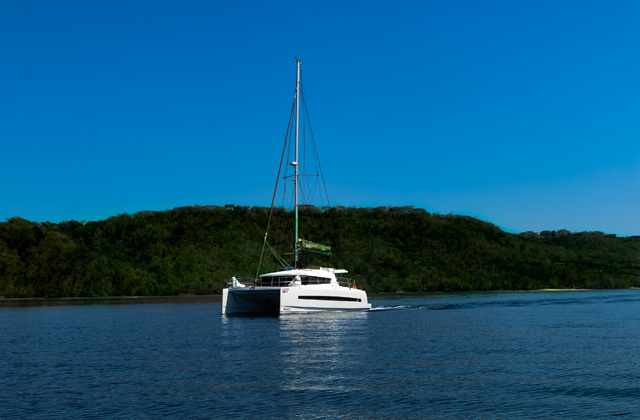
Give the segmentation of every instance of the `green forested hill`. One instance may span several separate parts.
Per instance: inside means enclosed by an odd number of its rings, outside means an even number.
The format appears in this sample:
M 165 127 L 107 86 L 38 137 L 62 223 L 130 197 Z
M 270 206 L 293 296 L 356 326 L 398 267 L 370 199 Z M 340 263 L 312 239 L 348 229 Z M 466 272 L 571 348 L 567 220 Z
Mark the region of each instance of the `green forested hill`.
M 572 233 L 567 231 L 510 234 L 489 223 L 465 216 L 431 214 L 411 207 L 347 208 L 328 208 L 302 207 L 301 212 L 301 237 L 333 246 L 333 265 L 348 269 L 360 286 L 371 292 L 395 291 L 478 290 L 557 288 L 620 288 L 640 285 L 640 237 L 619 238 L 599 232 Z M 98 222 L 37 223 L 14 217 L 0 224 L 0 297 L 36 297 L 201 294 L 219 293 L 230 276 L 251 278 L 255 276 L 269 209 L 232 206 L 195 206 L 160 212 L 141 212 L 133 215 L 123 214 Z M 294 228 L 291 213 L 276 208 L 268 241 L 284 254 Z M 278 269 L 271 258 L 267 258 L 260 272 Z M 323 263 L 315 260 L 307 263 L 318 265 Z

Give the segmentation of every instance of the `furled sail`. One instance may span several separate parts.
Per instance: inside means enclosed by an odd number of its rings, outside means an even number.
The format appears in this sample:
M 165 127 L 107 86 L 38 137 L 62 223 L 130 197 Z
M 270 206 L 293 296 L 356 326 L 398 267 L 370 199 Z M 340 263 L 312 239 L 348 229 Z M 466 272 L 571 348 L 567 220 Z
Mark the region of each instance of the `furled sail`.
M 313 242 L 299 238 L 298 241 L 298 252 L 309 252 L 316 253 L 324 255 L 331 255 L 331 247 L 329 246 Z

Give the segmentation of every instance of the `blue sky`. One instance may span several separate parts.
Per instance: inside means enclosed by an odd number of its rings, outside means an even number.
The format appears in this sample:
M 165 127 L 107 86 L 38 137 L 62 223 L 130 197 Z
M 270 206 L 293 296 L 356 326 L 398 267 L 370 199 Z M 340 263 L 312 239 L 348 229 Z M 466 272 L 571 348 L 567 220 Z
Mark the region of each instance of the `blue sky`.
M 347 206 L 413 205 L 434 212 L 473 215 L 512 232 L 566 229 L 640 235 L 640 3 L 635 1 L 370 1 L 364 2 L 152 1 L 26 1 L 0 2 L 0 146 L 0 220 L 16 216 L 35 221 L 100 220 L 116 214 L 193 205 L 269 205 L 295 84 L 295 55 L 302 60 L 305 93 L 332 204 Z

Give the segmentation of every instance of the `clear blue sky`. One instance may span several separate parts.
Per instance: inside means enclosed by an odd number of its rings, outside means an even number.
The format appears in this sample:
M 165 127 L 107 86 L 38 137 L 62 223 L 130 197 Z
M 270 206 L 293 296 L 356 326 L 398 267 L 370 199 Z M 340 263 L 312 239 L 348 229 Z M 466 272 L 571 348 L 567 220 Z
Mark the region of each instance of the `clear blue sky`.
M 193 205 L 269 205 L 295 83 L 295 55 L 302 59 L 305 93 L 332 204 L 347 206 L 413 205 L 434 212 L 472 215 L 512 232 L 566 229 L 640 235 L 640 2 L 634 1 L 336 1 L 275 2 L 255 1 L 22 1 L 0 2 L 0 220 L 16 216 L 35 221 L 100 220 L 116 214 Z

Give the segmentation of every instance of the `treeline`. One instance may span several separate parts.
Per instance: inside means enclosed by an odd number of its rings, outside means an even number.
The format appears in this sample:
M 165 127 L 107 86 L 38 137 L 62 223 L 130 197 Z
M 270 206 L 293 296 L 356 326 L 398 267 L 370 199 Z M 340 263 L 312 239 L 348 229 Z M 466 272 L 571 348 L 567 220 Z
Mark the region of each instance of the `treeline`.
M 306 239 L 329 244 L 333 249 L 331 265 L 347 269 L 360 286 L 371 292 L 418 291 L 523 290 L 546 288 L 623 288 L 640 285 L 640 237 L 617 237 L 599 232 L 544 231 L 539 233 L 510 234 L 489 223 L 465 216 L 430 214 L 424 210 L 411 207 L 345 208 L 319 208 L 305 206 L 300 209 L 300 235 Z M 170 211 L 123 214 L 98 222 L 37 223 L 14 217 L 0 224 L 0 297 L 40 297 L 211 294 L 220 293 L 230 276 L 254 278 L 269 214 L 269 208 L 229 206 L 181 207 Z M 292 247 L 293 221 L 291 212 L 275 208 L 268 241 L 285 257 Z M 260 273 L 280 269 L 273 257 L 266 251 Z M 305 255 L 302 263 L 316 265 L 328 263 Z

